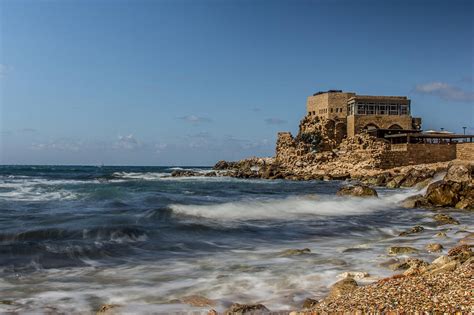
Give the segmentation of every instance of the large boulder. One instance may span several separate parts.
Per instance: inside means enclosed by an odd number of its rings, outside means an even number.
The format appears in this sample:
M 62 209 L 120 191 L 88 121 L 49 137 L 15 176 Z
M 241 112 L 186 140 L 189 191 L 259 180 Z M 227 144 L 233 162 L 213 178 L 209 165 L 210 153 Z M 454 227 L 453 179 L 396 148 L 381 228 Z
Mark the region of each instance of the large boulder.
M 459 193 L 462 188 L 462 184 L 455 182 L 449 182 L 442 180 L 429 185 L 425 198 L 427 199 L 429 203 L 435 206 L 444 207 L 454 207 L 458 203 L 460 198 Z
M 454 207 L 465 210 L 474 210 L 474 183 L 473 179 L 474 163 L 470 162 L 454 162 L 449 165 L 446 175 L 443 180 L 435 182 L 428 186 L 427 192 L 424 197 L 429 204 L 436 207 Z
M 370 187 L 365 185 L 358 184 L 356 185 L 350 186 L 346 186 L 342 187 L 338 190 L 336 194 L 339 196 L 345 196 L 366 197 L 378 197 L 376 190 Z
M 446 174 L 444 178 L 445 181 L 449 181 L 459 183 L 464 183 L 468 182 L 472 180 L 472 176 L 474 172 L 474 165 L 473 163 L 465 162 L 453 162 L 455 163 L 450 163 Z

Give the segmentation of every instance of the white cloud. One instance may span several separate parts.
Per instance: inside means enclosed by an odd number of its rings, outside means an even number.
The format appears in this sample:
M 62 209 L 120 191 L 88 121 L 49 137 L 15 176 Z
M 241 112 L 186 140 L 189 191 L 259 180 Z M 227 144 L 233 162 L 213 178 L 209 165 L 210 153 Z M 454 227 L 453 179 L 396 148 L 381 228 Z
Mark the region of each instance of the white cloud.
M 188 115 L 180 117 L 177 118 L 186 122 L 195 124 L 207 122 L 211 122 L 212 121 L 210 118 L 193 115 Z
M 434 95 L 439 97 L 444 100 L 450 101 L 463 102 L 474 102 L 474 92 L 470 91 L 466 91 L 458 87 L 442 82 L 428 82 L 430 83 L 420 84 L 415 86 L 415 91 L 421 94 L 425 94 Z
M 274 125 L 281 125 L 287 123 L 287 121 L 282 119 L 276 118 L 269 118 L 265 119 L 265 121 L 267 124 Z
M 142 146 L 141 142 L 136 139 L 133 135 L 134 134 L 128 134 L 130 135 L 122 136 L 118 136 L 118 140 L 115 143 L 114 148 L 118 149 L 131 150 L 136 149 Z
M 54 140 L 44 143 L 34 143 L 32 146 L 33 149 L 38 150 L 47 150 L 68 151 L 78 152 L 83 146 L 83 142 L 81 141 L 74 140 L 70 139 L 56 139 L 58 140 Z

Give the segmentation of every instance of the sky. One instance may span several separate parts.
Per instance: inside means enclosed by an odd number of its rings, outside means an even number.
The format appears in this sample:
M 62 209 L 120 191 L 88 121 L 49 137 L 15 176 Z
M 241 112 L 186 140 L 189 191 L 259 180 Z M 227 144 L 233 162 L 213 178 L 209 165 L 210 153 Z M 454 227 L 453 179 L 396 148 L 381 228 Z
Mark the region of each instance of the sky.
M 335 89 L 371 95 L 407 95 L 412 101 L 412 115 L 423 118 L 423 130 L 443 128 L 460 134 L 464 125 L 469 133 L 474 133 L 473 42 L 473 2 L 457 0 L 435 1 L 408 0 L 390 1 L 362 0 L 303 1 L 159 0 L 82 0 L 48 1 L 0 0 L 0 164 L 185 165 L 212 165 L 220 159 L 234 160 L 250 156 L 273 156 L 277 131 L 297 132 L 299 122 L 305 114 L 306 98 L 317 91 Z

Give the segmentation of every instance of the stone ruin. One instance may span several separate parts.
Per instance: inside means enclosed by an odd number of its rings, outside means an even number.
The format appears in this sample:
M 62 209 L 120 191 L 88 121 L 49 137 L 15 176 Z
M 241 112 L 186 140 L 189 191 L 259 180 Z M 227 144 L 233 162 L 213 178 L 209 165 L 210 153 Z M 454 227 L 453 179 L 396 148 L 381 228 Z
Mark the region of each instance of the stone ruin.
M 353 137 L 345 138 L 335 128 L 334 121 L 322 118 L 307 116 L 300 122 L 298 135 L 294 137 L 288 132 L 279 132 L 277 141 L 275 162 L 281 167 L 288 168 L 318 166 L 323 170 L 325 165 L 335 167 L 339 169 L 349 169 L 356 166 L 365 169 L 376 168 L 380 165 L 383 154 L 390 149 L 390 144 L 381 139 L 378 139 L 367 134 L 358 134 Z

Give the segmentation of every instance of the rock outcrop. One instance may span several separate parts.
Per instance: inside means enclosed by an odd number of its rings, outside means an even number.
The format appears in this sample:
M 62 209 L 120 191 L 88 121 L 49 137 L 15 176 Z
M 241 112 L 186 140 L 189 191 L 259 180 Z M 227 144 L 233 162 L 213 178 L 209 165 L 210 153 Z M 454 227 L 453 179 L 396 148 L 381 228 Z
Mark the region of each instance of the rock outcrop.
M 446 174 L 442 180 L 433 183 L 428 186 L 426 194 L 423 196 L 413 196 L 405 200 L 404 203 L 406 206 L 421 207 L 439 207 L 456 208 L 464 210 L 474 210 L 474 162 L 457 161 L 449 163 Z

